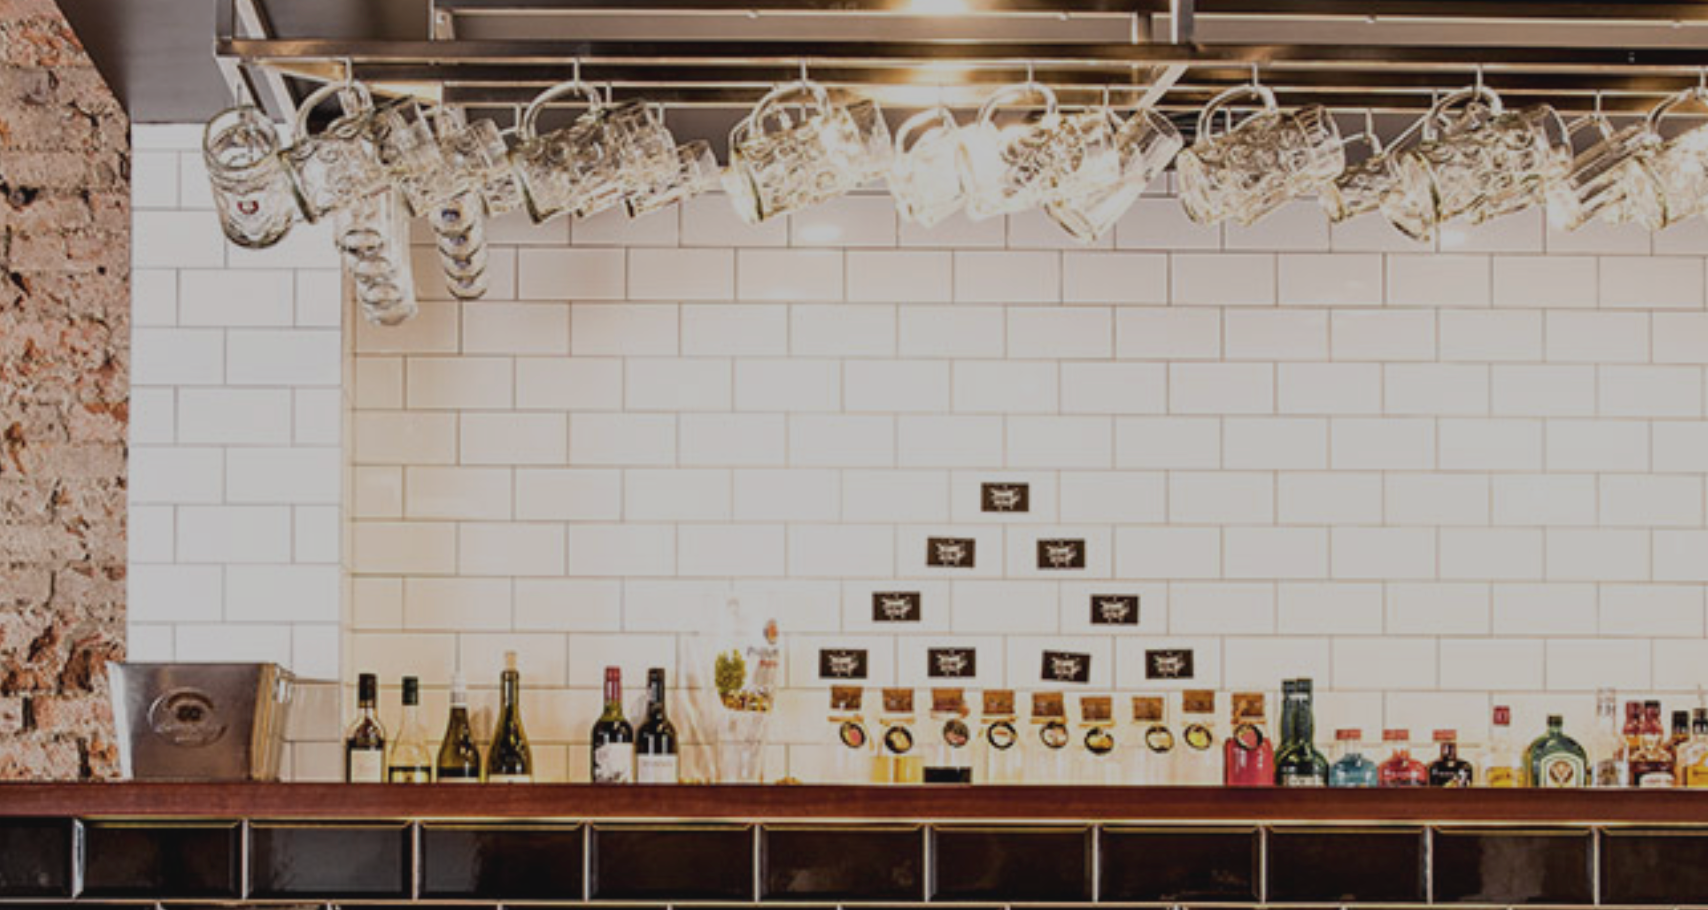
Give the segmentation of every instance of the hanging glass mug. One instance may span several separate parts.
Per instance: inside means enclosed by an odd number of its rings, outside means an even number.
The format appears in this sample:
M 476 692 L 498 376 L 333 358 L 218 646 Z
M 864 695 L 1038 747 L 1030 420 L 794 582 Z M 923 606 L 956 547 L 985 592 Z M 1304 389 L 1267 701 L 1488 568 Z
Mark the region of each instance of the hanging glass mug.
M 1001 87 L 983 104 L 973 125 L 963 131 L 959 158 L 963 182 L 967 188 L 966 215 L 976 220 L 1027 209 L 1043 203 L 1063 168 L 1061 121 L 1057 97 L 1049 87 L 1033 81 Z M 999 127 L 994 119 L 1000 109 L 1029 97 L 1042 99 L 1042 113 Z
M 859 126 L 844 108 L 833 103 L 826 89 L 818 83 L 803 80 L 776 88 L 761 99 L 750 114 L 733 128 L 730 137 L 730 167 L 723 180 L 739 218 L 755 224 L 781 214 L 831 199 L 857 186 L 861 178 L 858 164 L 864 160 L 864 147 Z
M 240 246 L 256 249 L 272 246 L 288 234 L 298 210 L 281 154 L 276 127 L 259 108 L 247 105 L 227 109 L 208 121 L 203 138 L 203 156 L 224 236 Z
M 831 101 L 845 112 L 854 127 L 855 144 L 848 150 L 847 168 L 852 189 L 871 181 L 883 178 L 888 172 L 893 159 L 894 149 L 891 135 L 881 109 L 875 100 L 847 89 L 830 89 Z
M 408 214 L 398 192 L 388 189 L 355 200 L 338 210 L 335 217 L 338 246 L 361 313 L 371 323 L 394 327 L 418 313 L 409 258 L 409 233 Z
M 330 213 L 387 187 L 387 173 L 379 159 L 368 126 L 373 110 L 373 100 L 367 88 L 359 82 L 328 83 L 305 98 L 296 113 L 293 143 L 282 154 L 301 210 L 308 221 L 315 222 Z M 319 133 L 310 135 L 308 127 L 309 116 L 317 104 L 337 93 L 344 106 L 344 113 Z
M 1061 227 L 1081 242 L 1093 242 L 1111 229 L 1182 148 L 1185 141 L 1169 119 L 1148 106 L 1137 110 L 1124 122 L 1106 106 L 1099 111 L 1116 127 L 1115 144 L 1119 171 L 1103 185 L 1093 185 L 1081 192 L 1052 199 L 1045 204 L 1046 213 Z
M 615 179 L 589 188 L 576 207 L 575 213 L 582 218 L 615 205 L 631 195 L 646 192 L 649 188 L 672 181 L 679 175 L 681 166 L 674 137 L 664 123 L 662 108 L 656 104 L 635 100 L 628 100 L 604 108 L 599 114 L 602 127 L 601 140 L 614 156 Z
M 1572 132 L 1585 127 L 1595 127 L 1597 139 L 1570 162 L 1546 187 L 1547 214 L 1552 225 L 1565 230 L 1574 230 L 1596 218 L 1619 224 L 1644 217 L 1641 213 L 1658 211 L 1658 187 L 1642 159 L 1661 143 L 1645 121 L 1618 130 L 1602 115 L 1596 114 L 1579 120 L 1570 127 Z
M 426 215 L 436 203 L 457 194 L 461 189 L 450 163 L 442 150 L 437 129 L 425 110 L 415 100 L 406 98 L 385 103 L 372 114 L 369 127 L 379 158 L 414 215 Z
M 1376 132 L 1372 117 L 1367 111 L 1364 131 L 1346 140 L 1347 145 L 1362 141 L 1370 148 L 1370 155 L 1356 164 L 1349 164 L 1340 176 L 1323 187 L 1318 197 L 1319 203 L 1331 222 L 1338 223 L 1363 214 L 1379 211 L 1384 197 L 1395 188 L 1397 181 L 1394 159 L 1421 134 L 1423 119 L 1415 121 L 1390 143 L 1384 144 Z
M 673 155 L 677 165 L 670 175 L 625 197 L 624 204 L 629 217 L 637 217 L 687 200 L 717 187 L 722 172 L 709 144 L 703 140 L 694 140 L 678 147 Z
M 1259 84 L 1246 84 L 1229 89 L 1215 96 L 1199 114 L 1195 141 L 1178 156 L 1176 165 L 1181 201 L 1191 219 L 1200 223 L 1213 223 L 1226 219 L 1249 225 L 1291 199 L 1319 192 L 1345 170 L 1345 154 L 1337 127 L 1325 108 L 1317 104 L 1291 112 L 1281 112 L 1272 91 Z M 1219 134 L 1214 128 L 1217 113 L 1235 99 L 1256 96 L 1262 107 Z
M 959 165 L 959 127 L 952 112 L 947 107 L 939 106 L 913 115 L 895 131 L 892 165 L 888 179 L 889 187 L 901 217 L 926 227 L 936 224 L 960 209 L 965 204 L 966 192 Z
M 1708 105 L 1708 90 L 1696 87 L 1680 92 L 1662 102 L 1649 112 L 1644 125 L 1650 147 L 1639 157 L 1641 174 L 1630 174 L 1634 187 L 1627 195 L 1633 200 L 1633 218 L 1653 230 L 1659 230 L 1708 210 L 1708 126 L 1697 126 L 1662 142 L 1659 131 L 1661 120 L 1682 104 L 1692 101 Z
M 549 88 L 530 103 L 519 122 L 517 132 L 519 144 L 509 155 L 530 217 L 539 224 L 568 211 L 580 209 L 584 201 L 603 184 L 619 179 L 615 157 L 602 141 L 601 98 L 592 87 L 578 80 L 571 80 Z M 548 102 L 572 93 L 580 94 L 588 109 L 569 124 L 543 136 L 536 134 L 536 120 Z

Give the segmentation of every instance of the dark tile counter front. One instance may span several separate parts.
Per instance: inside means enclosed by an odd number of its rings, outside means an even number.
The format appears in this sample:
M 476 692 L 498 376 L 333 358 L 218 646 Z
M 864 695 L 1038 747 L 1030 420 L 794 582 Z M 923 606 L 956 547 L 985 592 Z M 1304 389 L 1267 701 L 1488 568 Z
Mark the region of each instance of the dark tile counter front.
M 1039 794 L 999 788 L 915 788 L 920 819 L 864 818 L 848 807 L 895 797 L 859 787 L 837 792 L 818 821 L 801 812 L 743 812 L 738 790 L 715 812 L 705 803 L 723 788 L 682 789 L 677 813 L 609 817 L 607 797 L 594 790 L 540 790 L 539 818 L 429 810 L 437 789 L 419 791 L 418 814 L 373 818 L 375 790 L 347 788 L 343 820 L 314 811 L 203 817 L 167 800 L 152 819 L 129 805 L 111 817 L 85 811 L 67 817 L 7 815 L 9 789 L 0 786 L 0 903 L 99 905 L 103 902 L 350 903 L 371 907 L 414 905 L 487 907 L 510 902 L 635 907 L 785 905 L 799 909 L 859 904 L 878 909 L 943 905 L 1324 907 L 1420 905 L 1668 906 L 1708 901 L 1708 794 L 1673 792 L 1668 820 L 1648 794 L 1624 794 L 1624 817 L 1598 821 L 1577 806 L 1580 822 L 1496 820 L 1433 796 L 1413 796 L 1443 820 L 1425 821 L 1405 794 L 1353 796 L 1341 822 L 1324 816 L 1342 797 L 1318 791 L 1319 804 L 1235 791 L 1104 791 L 1113 804 L 1096 818 L 1018 811 L 1006 819 L 986 817 L 986 801 L 1007 796 L 1017 811 Z M 587 818 L 565 817 L 555 800 L 580 794 Z M 1538 793 L 1526 796 L 1543 815 L 1558 810 Z M 1283 817 L 1280 809 L 1316 806 L 1299 821 Z

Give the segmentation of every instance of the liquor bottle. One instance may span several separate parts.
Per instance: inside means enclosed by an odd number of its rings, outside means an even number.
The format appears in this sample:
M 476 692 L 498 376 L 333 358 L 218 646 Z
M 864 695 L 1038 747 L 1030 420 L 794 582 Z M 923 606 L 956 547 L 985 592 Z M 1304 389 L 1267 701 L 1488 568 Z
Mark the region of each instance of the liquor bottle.
M 1265 731 L 1264 693 L 1234 693 L 1232 697 L 1232 730 L 1224 749 L 1224 783 L 1229 786 L 1274 786 L 1274 760 L 1273 745 Z
M 923 783 L 923 757 L 916 748 L 914 690 L 910 688 L 887 688 L 882 690 L 883 712 L 879 719 L 881 731 L 879 758 L 874 764 L 874 783 Z
M 1676 781 L 1674 775 L 1674 755 L 1670 743 L 1670 738 L 1662 724 L 1660 702 L 1648 701 L 1643 704 L 1643 712 L 1641 734 L 1638 748 L 1630 756 L 1630 778 L 1632 786 L 1647 788 L 1663 788 L 1675 786 Z
M 1132 700 L 1134 728 L 1139 745 L 1130 752 L 1135 766 L 1129 773 L 1129 778 L 1142 785 L 1167 785 L 1175 782 L 1175 771 L 1179 755 L 1177 737 L 1168 722 L 1167 699 L 1162 696 L 1135 696 Z
M 402 680 L 402 717 L 388 767 L 388 782 L 393 783 L 431 783 L 432 758 L 427 745 L 425 728 L 420 718 L 418 678 L 406 675 Z
M 1378 768 L 1379 785 L 1383 787 L 1422 787 L 1428 784 L 1427 768 L 1410 754 L 1410 731 L 1402 728 L 1384 730 L 1383 739 L 1392 751 Z
M 352 783 L 384 783 L 385 777 L 386 736 L 377 714 L 377 676 L 363 672 L 358 678 L 358 717 L 352 725 L 346 739 L 346 781 Z
M 515 652 L 505 652 L 505 669 L 501 675 L 501 704 L 500 713 L 488 754 L 486 780 L 491 783 L 532 783 L 531 751 L 522 723 L 519 704 L 520 683 Z
M 1314 723 L 1311 680 L 1306 679 L 1284 681 L 1283 728 L 1283 740 L 1275 756 L 1276 780 L 1277 786 L 1327 786 L 1328 762 L 1314 744 Z
M 668 716 L 666 704 L 665 670 L 661 668 L 649 668 L 648 673 L 648 695 L 646 718 L 636 732 L 636 781 L 640 783 L 662 783 L 673 784 L 679 782 L 678 742 L 675 728 Z
M 1079 739 L 1083 747 L 1080 780 L 1098 784 L 1117 784 L 1121 783 L 1120 760 L 1115 753 L 1117 742 L 1113 728 L 1113 698 L 1109 696 L 1083 696 L 1080 700 L 1081 718 Z
M 1578 742 L 1563 732 L 1563 716 L 1550 714 L 1547 719 L 1547 732 L 1533 741 L 1526 751 L 1527 782 L 1529 786 L 1543 788 L 1576 788 L 1587 784 L 1587 761 L 1584 750 Z
M 1068 728 L 1064 694 L 1059 692 L 1033 692 L 1031 721 L 1036 730 L 1034 750 L 1035 761 L 1028 761 L 1029 771 L 1035 770 L 1034 782 L 1067 783 L 1072 779 L 1071 753 L 1067 748 L 1072 738 Z
M 623 714 L 621 687 L 621 668 L 607 666 L 604 677 L 604 704 L 602 713 L 592 728 L 591 739 L 591 775 L 593 783 L 632 783 L 634 778 L 635 737 L 633 729 Z
M 1693 710 L 1691 738 L 1679 752 L 1677 778 L 1684 786 L 1692 788 L 1708 788 L 1708 709 L 1698 708 Z
M 859 686 L 833 685 L 831 689 L 830 712 L 828 719 L 833 731 L 833 759 L 830 774 L 831 782 L 843 784 L 865 783 L 870 780 L 872 756 L 871 738 L 861 713 L 863 702 L 863 689 Z
M 1485 785 L 1494 788 L 1514 788 L 1522 786 L 1525 778 L 1525 765 L 1519 750 L 1512 736 L 1510 706 L 1498 705 L 1493 708 L 1491 740 L 1484 764 Z
M 1223 756 L 1217 746 L 1215 723 L 1215 690 L 1186 690 L 1182 692 L 1179 746 L 1175 751 L 1171 781 L 1176 784 L 1213 786 L 1219 783 L 1222 775 Z
M 1593 762 L 1592 786 L 1600 788 L 1625 786 L 1628 778 L 1627 749 L 1626 739 L 1620 728 L 1616 692 L 1611 689 L 1599 689 L 1596 698 L 1596 727 L 1589 743 L 1589 752 Z M 1629 732 L 1634 735 L 1636 731 L 1633 727 Z
M 1671 722 L 1672 732 L 1671 739 L 1669 744 L 1676 756 L 1679 747 L 1690 739 L 1691 731 L 1690 712 L 1686 710 L 1674 710 L 1671 715 Z
M 1461 758 L 1458 752 L 1456 730 L 1436 730 L 1433 738 L 1439 746 L 1439 754 L 1436 760 L 1429 765 L 1428 772 L 1429 785 L 1435 787 L 1471 787 L 1474 779 L 1474 769 L 1471 763 Z
M 478 783 L 483 779 L 481 754 L 476 744 L 469 719 L 466 680 L 460 672 L 452 676 L 449 717 L 447 727 L 437 758 L 436 767 L 437 780 L 442 783 Z
M 1329 771 L 1328 783 L 1330 787 L 1345 788 L 1376 787 L 1379 781 L 1376 764 L 1365 756 L 1362 745 L 1362 730 L 1349 728 L 1337 730 L 1334 759 Z

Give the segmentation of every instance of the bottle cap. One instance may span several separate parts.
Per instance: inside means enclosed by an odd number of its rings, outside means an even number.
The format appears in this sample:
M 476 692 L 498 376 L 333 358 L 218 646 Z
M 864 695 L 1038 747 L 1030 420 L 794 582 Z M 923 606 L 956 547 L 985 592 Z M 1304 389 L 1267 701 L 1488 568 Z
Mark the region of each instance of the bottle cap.
M 1313 683 L 1311 679 L 1307 678 L 1301 678 L 1294 681 L 1295 693 L 1303 695 L 1308 695 L 1312 694 L 1313 688 Z
M 1383 738 L 1384 742 L 1409 742 L 1410 738 L 1410 733 L 1408 729 L 1400 728 L 1384 729 Z
M 1509 706 L 1502 705 L 1494 706 L 1493 713 L 1493 724 L 1496 726 L 1509 726 L 1511 722 L 1511 710 Z
M 407 706 L 419 705 L 419 682 L 417 677 L 405 675 L 402 679 L 402 703 Z
M 1456 731 L 1451 729 L 1438 729 L 1433 732 L 1433 740 L 1438 743 L 1456 743 Z
M 1551 714 L 1547 716 L 1547 725 L 1551 727 L 1563 726 L 1563 715 Z
M 377 678 L 375 674 L 369 673 L 361 673 L 358 678 L 358 698 L 362 701 L 371 701 L 377 699 Z
M 516 672 L 518 668 L 516 651 L 506 651 L 504 656 L 505 658 L 505 672 Z
M 1362 739 L 1362 730 L 1355 728 L 1343 728 L 1336 731 L 1335 737 L 1337 741 L 1347 742 L 1348 741 L 1358 741 Z
M 648 669 L 648 677 L 649 683 L 655 681 L 662 685 L 665 680 L 666 672 L 664 668 L 654 667 Z
M 453 706 L 466 706 L 467 700 L 467 685 L 465 676 L 460 671 L 453 673 L 451 679 L 451 702 Z
M 604 672 L 604 678 L 607 683 L 614 682 L 620 682 L 621 678 L 621 668 L 614 666 L 607 666 Z

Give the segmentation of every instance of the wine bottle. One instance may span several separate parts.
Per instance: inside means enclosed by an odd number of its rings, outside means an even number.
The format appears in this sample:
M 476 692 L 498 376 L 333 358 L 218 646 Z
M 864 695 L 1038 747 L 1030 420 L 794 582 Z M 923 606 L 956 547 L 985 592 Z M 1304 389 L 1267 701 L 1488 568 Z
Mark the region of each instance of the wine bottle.
M 419 683 L 417 677 L 407 676 L 402 679 L 402 717 L 388 767 L 387 778 L 389 783 L 431 783 L 432 761 L 427 745 L 425 729 L 420 719 L 419 696 Z
M 621 699 L 621 670 L 617 667 L 606 667 L 604 682 L 604 710 L 592 729 L 591 746 L 591 774 L 594 783 L 629 783 L 633 781 L 634 756 L 634 731 L 623 715 Z
M 479 783 L 482 779 L 482 757 L 476 744 L 469 719 L 466 681 L 460 672 L 452 676 L 451 689 L 451 703 L 448 724 L 437 758 L 436 772 L 438 781 L 444 783 Z
M 505 669 L 501 675 L 501 704 L 500 715 L 489 750 L 487 764 L 487 781 L 493 783 L 532 783 L 531 753 L 520 715 L 519 698 L 520 685 L 515 652 L 505 652 Z
M 668 717 L 665 692 L 665 671 L 661 668 L 651 668 L 648 672 L 648 699 L 645 719 L 636 732 L 636 782 L 677 784 L 679 778 L 678 742 L 675 727 Z
M 362 673 L 358 680 L 358 717 L 352 725 L 346 739 L 346 781 L 353 783 L 383 783 L 385 779 L 386 736 L 377 714 L 377 679 L 374 674 Z

